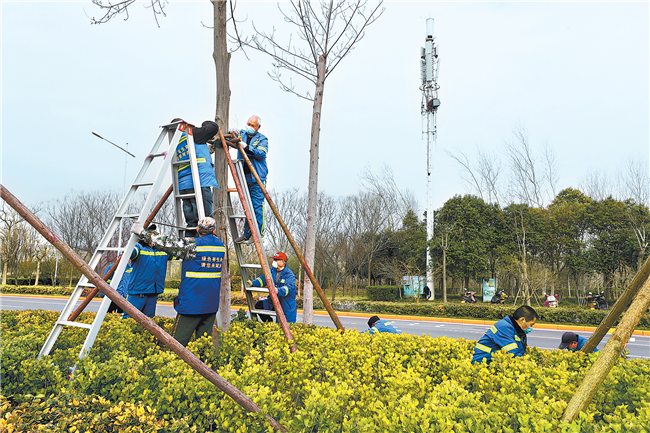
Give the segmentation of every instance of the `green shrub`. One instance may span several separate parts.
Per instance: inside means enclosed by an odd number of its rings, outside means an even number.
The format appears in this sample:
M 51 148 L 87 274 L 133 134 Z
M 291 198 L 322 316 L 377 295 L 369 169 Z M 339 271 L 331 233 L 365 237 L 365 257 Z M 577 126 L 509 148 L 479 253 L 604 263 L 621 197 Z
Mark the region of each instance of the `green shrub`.
M 365 290 L 368 297 L 371 301 L 394 301 L 400 299 L 403 295 L 403 288 L 400 286 L 366 286 Z
M 250 415 L 156 340 L 132 319 L 122 320 L 116 314 L 109 314 L 88 357 L 79 363 L 74 380 L 68 381 L 67 368 L 74 362 L 86 332 L 63 333 L 51 356 L 38 360 L 34 358 L 59 313 L 39 310 L 35 311 L 7 311 L 2 313 L 2 431 L 96 431 L 171 432 L 178 431 L 269 432 L 269 427 L 261 417 L 266 412 L 292 432 L 500 432 L 646 432 L 650 421 L 650 361 L 619 359 L 588 408 L 570 425 L 558 422 L 568 402 L 597 356 L 556 350 L 548 351 L 533 348 L 521 359 L 497 351 L 490 366 L 470 364 L 474 341 L 409 335 L 378 334 L 374 336 L 347 329 L 344 334 L 328 328 L 290 324 L 299 351 L 292 353 L 277 324 L 248 321 L 234 321 L 228 331 L 220 334 L 218 352 L 207 337 L 192 341 L 187 347 L 225 379 L 255 401 L 263 410 L 262 414 Z M 157 323 L 169 331 L 172 319 L 155 317 Z M 80 320 L 91 321 L 94 313 L 83 313 Z
M 68 287 L 58 286 L 54 287 L 50 286 L 40 286 L 26 285 L 22 286 L 2 285 L 0 288 L 0 293 L 15 294 L 25 294 L 48 295 L 53 295 L 70 296 L 75 288 L 73 287 Z M 87 288 L 83 288 L 82 296 L 86 296 L 91 289 Z
M 166 280 L 165 283 L 165 289 L 178 289 L 180 286 L 180 280 Z

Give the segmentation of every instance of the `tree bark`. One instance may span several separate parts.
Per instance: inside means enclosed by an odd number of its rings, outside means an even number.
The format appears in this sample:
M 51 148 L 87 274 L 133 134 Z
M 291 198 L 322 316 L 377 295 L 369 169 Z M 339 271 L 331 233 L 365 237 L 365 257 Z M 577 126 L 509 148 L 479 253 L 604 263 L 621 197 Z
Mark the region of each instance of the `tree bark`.
M 583 347 L 581 350 L 586 353 L 591 353 L 597 346 L 605 335 L 634 299 L 644 283 L 647 281 L 650 275 L 650 257 L 635 277 L 630 285 L 617 301 Z
M 580 386 L 570 401 L 561 420 L 571 423 L 578 417 L 580 412 L 586 410 L 596 393 L 623 351 L 627 342 L 646 311 L 650 305 L 650 279 L 646 277 L 636 298 L 622 319 L 589 371 L 585 376 Z
M 37 263 L 37 268 L 36 273 L 35 282 L 34 286 L 37 286 L 39 282 L 40 272 L 40 266 L 41 262 L 39 260 Z
M 229 107 L 230 96 L 229 73 L 230 54 L 227 49 L 226 21 L 227 17 L 227 0 L 212 0 L 214 17 L 213 26 L 213 34 L 214 40 L 213 57 L 216 69 L 216 108 L 215 121 L 222 129 L 225 135 L 228 131 Z M 226 156 L 227 146 L 223 146 L 215 149 L 214 160 L 216 180 L 221 189 L 213 189 L 213 196 L 214 200 L 213 213 L 216 223 L 218 235 L 227 247 L 228 243 L 227 233 L 228 223 L 225 210 L 227 201 L 228 175 L 228 168 Z M 227 253 L 222 270 L 220 299 L 221 323 L 216 325 L 221 326 L 224 331 L 230 326 L 231 290 L 231 284 L 228 257 Z
M 317 189 L 318 175 L 319 145 L 320 127 L 326 64 L 326 58 L 322 55 L 318 59 L 317 81 L 313 107 L 310 153 L 310 165 L 308 195 L 306 236 L 305 245 L 305 258 L 309 267 L 314 270 L 315 244 L 315 227 L 317 207 L 317 201 L 318 187 Z M 303 322 L 306 324 L 313 324 L 313 285 L 309 279 L 305 279 L 303 287 Z
M 446 249 L 443 249 L 443 254 L 442 275 L 442 279 L 443 299 L 443 303 L 447 303 L 447 293 L 446 272 Z
M 2 282 L 2 285 L 6 285 L 7 273 L 7 263 L 6 260 L 3 264 Z

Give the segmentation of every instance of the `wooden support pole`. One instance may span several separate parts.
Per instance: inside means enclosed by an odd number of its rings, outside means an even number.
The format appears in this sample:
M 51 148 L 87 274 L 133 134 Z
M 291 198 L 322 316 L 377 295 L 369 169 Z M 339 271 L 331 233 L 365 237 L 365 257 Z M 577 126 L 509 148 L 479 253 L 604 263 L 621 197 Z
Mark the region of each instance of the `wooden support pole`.
M 83 312 L 86 307 L 97 294 L 99 291 L 99 287 L 94 287 L 85 298 L 77 309 L 71 313 L 68 321 L 73 321 Z M 143 227 L 147 228 L 163 205 L 173 190 L 173 185 L 168 188 L 168 189 L 143 225 Z M 116 269 L 116 265 L 120 258 L 119 256 L 111 266 L 113 266 L 109 273 L 104 276 L 102 280 L 106 281 L 112 277 Z
M 175 353 L 196 371 L 224 392 L 247 411 L 256 413 L 262 410 L 251 399 L 211 369 L 193 354 L 150 319 L 136 308 L 119 294 L 109 285 L 63 241 L 55 234 L 1 184 L 0 186 L 0 197 L 4 200 L 67 258 L 97 287 L 137 322 Z M 287 432 L 275 419 L 266 414 L 265 418 L 276 431 Z
M 578 417 L 580 412 L 586 410 L 603 382 L 620 356 L 633 332 L 644 314 L 650 306 L 650 279 L 646 278 L 636 297 L 616 328 L 614 332 L 594 363 L 576 392 L 570 401 L 561 420 L 571 424 Z
M 276 218 L 283 230 L 293 248 L 305 271 L 311 281 L 326 309 L 338 330 L 342 331 L 346 330 L 343 326 L 321 287 L 307 263 L 303 255 L 278 210 L 267 191 L 263 183 L 256 172 L 250 160 L 243 150 L 239 148 L 251 172 L 255 178 L 269 205 L 273 211 Z M 224 138 L 221 139 L 225 142 Z M 241 147 L 240 143 L 238 146 Z
M 650 258 L 648 258 L 639 272 L 638 272 L 630 285 L 617 301 L 580 351 L 587 353 L 591 353 L 598 345 L 602 339 L 613 326 L 621 315 L 629 306 L 650 275 Z
M 225 145 L 226 141 L 221 129 L 219 129 L 219 135 L 231 172 L 233 178 L 236 185 L 239 197 L 247 219 L 251 227 L 251 231 L 262 269 L 275 311 L 286 339 L 291 345 L 291 352 L 295 352 L 297 348 L 282 308 L 277 295 L 273 290 L 275 287 L 270 272 L 267 260 L 263 255 L 261 245 L 261 241 L 258 236 L 257 231 L 252 225 L 258 222 L 252 218 L 251 208 L 249 209 L 243 194 L 243 188 L 247 188 L 247 185 L 242 185 L 236 174 L 236 170 L 228 149 Z M 240 144 L 240 150 L 243 155 L 244 152 Z

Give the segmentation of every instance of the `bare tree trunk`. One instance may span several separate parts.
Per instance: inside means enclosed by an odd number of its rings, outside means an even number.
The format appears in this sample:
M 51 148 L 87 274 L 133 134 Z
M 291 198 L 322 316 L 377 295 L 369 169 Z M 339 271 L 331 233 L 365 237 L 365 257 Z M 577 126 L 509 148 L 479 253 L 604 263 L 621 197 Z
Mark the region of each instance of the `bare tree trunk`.
M 443 299 L 443 303 L 447 303 L 447 293 L 446 272 L 446 249 L 443 249 L 443 254 L 442 275 L 442 279 Z
M 213 26 L 214 47 L 213 54 L 216 70 L 216 111 L 215 120 L 225 133 L 228 131 L 229 105 L 230 98 L 229 73 L 230 54 L 227 49 L 226 21 L 227 17 L 227 0 L 212 0 L 214 17 Z M 228 169 L 226 156 L 227 146 L 215 149 L 215 175 L 220 189 L 213 189 L 214 199 L 213 214 L 216 221 L 217 232 L 225 244 L 228 245 L 227 234 L 228 223 L 225 210 L 227 201 L 228 175 Z M 227 252 L 222 271 L 220 299 L 221 323 L 216 325 L 221 327 L 223 331 L 227 330 L 230 324 L 231 292 L 231 284 Z
M 2 285 L 6 285 L 7 277 L 7 262 L 5 261 L 3 265 L 2 281 Z
M 317 82 L 314 100 L 312 121 L 310 155 L 309 185 L 308 190 L 307 221 L 305 256 L 307 263 L 310 268 L 314 269 L 315 245 L 315 223 L 317 207 L 317 198 L 318 190 L 317 186 L 318 176 L 319 144 L 321 113 L 322 107 L 326 65 L 326 58 L 321 54 L 318 63 Z M 313 286 L 311 281 L 305 279 L 303 290 L 303 322 L 306 324 L 313 324 Z
M 36 276 L 34 286 L 37 286 L 39 282 L 40 272 L 40 266 L 41 262 L 39 261 L 38 260 L 37 265 Z

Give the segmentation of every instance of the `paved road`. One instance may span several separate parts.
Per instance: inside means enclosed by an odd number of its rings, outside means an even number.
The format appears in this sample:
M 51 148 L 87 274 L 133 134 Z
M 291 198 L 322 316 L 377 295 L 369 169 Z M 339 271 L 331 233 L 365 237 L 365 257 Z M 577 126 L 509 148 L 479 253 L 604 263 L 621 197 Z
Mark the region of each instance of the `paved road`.
M 406 333 L 417 335 L 429 335 L 433 337 L 443 336 L 478 340 L 489 327 L 485 325 L 433 322 L 427 321 L 402 320 L 392 320 L 396 326 Z M 28 297 L 0 296 L 0 309 L 7 310 L 42 309 L 61 311 L 67 301 L 63 299 Z M 547 349 L 556 349 L 560 342 L 561 336 L 564 331 L 558 330 L 536 329 L 529 335 L 529 345 Z M 650 336 L 640 336 L 634 335 L 627 344 L 631 357 L 640 358 L 650 358 Z M 368 329 L 366 317 L 358 317 L 340 316 L 341 323 L 347 328 L 355 328 L 361 331 Z M 176 314 L 171 305 L 157 305 L 157 314 L 173 318 Z M 321 326 L 335 327 L 328 315 L 315 315 L 314 324 Z M 92 301 L 87 310 L 92 311 L 97 311 L 100 301 Z M 608 334 L 598 347 L 602 349 L 610 336 Z M 582 336 L 589 337 L 588 332 L 579 332 Z M 298 314 L 298 321 L 302 321 L 301 314 Z M 233 314 L 237 310 L 231 310 Z

